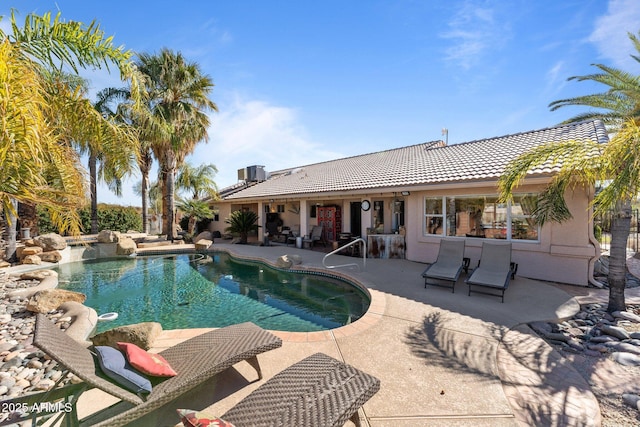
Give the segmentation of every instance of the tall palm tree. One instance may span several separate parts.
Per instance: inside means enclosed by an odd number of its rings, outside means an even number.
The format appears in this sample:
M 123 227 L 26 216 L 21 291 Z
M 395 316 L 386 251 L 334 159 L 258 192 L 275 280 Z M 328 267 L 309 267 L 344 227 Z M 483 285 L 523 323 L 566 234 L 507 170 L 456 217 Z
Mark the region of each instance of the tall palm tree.
M 133 162 L 135 161 L 138 142 L 131 127 L 127 126 L 118 112 L 117 100 L 126 99 L 131 95 L 127 89 L 107 88 L 97 93 L 97 98 L 93 105 L 100 115 L 105 119 L 97 124 L 96 133 L 90 141 L 77 141 L 81 153 L 88 152 L 88 161 L 90 181 L 91 215 L 91 234 L 98 234 L 97 182 L 99 178 L 107 184 L 108 188 L 118 196 L 122 195 L 122 178 L 133 170 Z
M 215 165 L 211 164 L 205 164 L 195 167 L 186 161 L 180 166 L 176 182 L 177 188 L 192 192 L 192 199 L 198 200 L 205 196 L 215 198 L 217 193 L 217 185 L 214 179 L 215 175 L 218 171 Z
M 525 154 L 511 163 L 500 180 L 502 199 L 509 199 L 513 191 L 526 176 L 527 171 L 546 162 L 562 163 L 561 169 L 554 177 L 550 184 L 540 196 L 538 207 L 534 213 L 541 224 L 548 220 L 561 222 L 571 217 L 564 200 L 565 191 L 572 185 L 580 183 L 592 186 L 599 181 L 611 181 L 594 199 L 595 214 L 613 209 L 608 283 L 609 287 L 608 312 L 626 309 L 624 293 L 626 282 L 626 245 L 631 223 L 631 201 L 638 194 L 640 179 L 640 131 L 638 127 L 640 120 L 640 77 L 615 68 L 600 64 L 594 64 L 601 71 L 596 74 L 572 77 L 568 80 L 591 81 L 607 86 L 606 92 L 555 101 L 549 105 L 552 110 L 571 105 L 580 105 L 595 108 L 586 113 L 580 114 L 566 121 L 567 123 L 591 119 L 601 119 L 615 134 L 605 148 L 593 141 L 572 141 L 544 146 Z M 640 63 L 640 39 L 636 35 L 628 34 L 638 55 L 631 55 L 634 60 Z
M 52 220 L 60 230 L 78 234 L 80 229 L 80 220 L 76 211 L 85 201 L 84 174 L 77 155 L 71 147 L 71 141 L 85 136 L 95 129 L 92 124 L 99 121 L 99 115 L 87 100 L 82 98 L 79 92 L 63 80 L 50 78 L 58 70 L 67 67 L 76 73 L 78 69 L 86 66 L 99 67 L 116 64 L 123 76 L 132 76 L 132 86 L 139 87 L 130 59 L 131 53 L 113 45 L 94 21 L 88 26 L 78 22 L 63 22 L 58 14 L 54 19 L 50 14 L 27 16 L 23 27 L 18 26 L 15 16 L 11 15 L 12 32 L 8 34 L 0 29 L 0 118 L 0 169 L 4 178 L 0 181 L 0 208 L 11 229 L 8 256 L 12 256 L 15 249 L 15 225 L 16 201 L 29 204 L 39 204 L 50 211 Z M 91 125 L 85 129 L 80 129 L 78 120 Z
M 140 54 L 136 62 L 138 70 L 144 75 L 146 89 L 149 97 L 152 115 L 146 125 L 153 135 L 152 149 L 159 164 L 163 187 L 163 231 L 170 241 L 176 237 L 175 211 L 175 178 L 178 167 L 193 150 L 197 143 L 208 140 L 207 129 L 209 125 L 209 119 L 205 112 L 209 110 L 217 111 L 217 105 L 208 98 L 213 88 L 212 78 L 202 74 L 197 64 L 187 62 L 183 55 L 164 48 L 160 53 L 154 55 L 148 54 Z

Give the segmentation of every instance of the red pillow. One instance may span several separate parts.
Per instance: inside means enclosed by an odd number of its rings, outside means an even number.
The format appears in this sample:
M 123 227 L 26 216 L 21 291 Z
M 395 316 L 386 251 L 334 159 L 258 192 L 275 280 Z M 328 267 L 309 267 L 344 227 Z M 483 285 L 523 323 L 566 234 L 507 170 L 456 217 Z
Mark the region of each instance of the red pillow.
M 178 375 L 165 359 L 161 355 L 149 353 L 132 343 L 117 342 L 117 346 L 125 353 L 128 362 L 136 369 L 145 374 L 160 377 L 172 377 Z
M 234 427 L 234 425 L 222 419 L 217 417 L 213 417 L 202 412 L 192 410 L 188 409 L 177 409 L 178 414 L 181 418 L 181 421 L 185 427 Z

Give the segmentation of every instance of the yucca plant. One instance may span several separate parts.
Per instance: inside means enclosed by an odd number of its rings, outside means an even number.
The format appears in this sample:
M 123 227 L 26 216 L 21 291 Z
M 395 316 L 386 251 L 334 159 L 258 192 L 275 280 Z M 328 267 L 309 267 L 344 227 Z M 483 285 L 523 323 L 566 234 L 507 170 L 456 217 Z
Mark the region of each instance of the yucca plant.
M 224 230 L 231 233 L 239 234 L 241 244 L 246 244 L 248 239 L 248 234 L 258 229 L 257 221 L 259 220 L 258 214 L 252 211 L 235 211 L 225 221 L 229 226 Z

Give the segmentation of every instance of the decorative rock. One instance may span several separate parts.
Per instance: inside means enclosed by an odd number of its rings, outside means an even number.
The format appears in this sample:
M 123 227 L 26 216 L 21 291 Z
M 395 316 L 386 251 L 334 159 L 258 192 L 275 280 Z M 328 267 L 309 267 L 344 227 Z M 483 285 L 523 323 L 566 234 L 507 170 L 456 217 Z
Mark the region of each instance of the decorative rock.
M 640 339 L 640 332 L 634 332 L 630 333 L 630 338 L 635 339 Z
M 81 293 L 59 289 L 48 289 L 37 292 L 30 300 L 27 306 L 27 310 L 38 313 L 46 313 L 56 309 L 65 302 L 72 301 L 82 303 L 86 300 L 86 296 Z
M 624 393 L 622 396 L 624 403 L 631 407 L 635 409 L 640 410 L 640 396 L 633 394 Z
M 54 233 L 48 233 L 34 238 L 34 243 L 42 248 L 46 252 L 57 250 L 64 250 L 67 246 L 66 240 L 58 234 Z
M 97 312 L 92 308 L 85 306 L 81 303 L 74 301 L 69 301 L 62 304 L 59 309 L 63 311 L 63 316 L 72 318 L 72 323 L 65 331 L 67 335 L 84 345 L 90 345 L 90 343 L 86 341 L 89 335 L 95 328 L 97 324 Z
M 37 270 L 35 271 L 27 272 L 23 273 L 19 276 L 21 280 L 37 280 L 41 281 L 49 277 L 54 277 L 57 279 L 58 276 L 56 272 L 52 270 Z
M 611 342 L 604 344 L 608 347 L 613 349 L 617 351 L 630 353 L 640 355 L 640 347 L 638 347 L 629 343 L 619 342 Z
M 275 263 L 276 267 L 284 269 L 290 269 L 293 264 L 293 262 L 288 259 L 287 255 L 283 255 L 278 258 L 277 259 Z
M 623 352 L 614 352 L 612 355 L 613 360 L 622 365 L 627 366 L 640 366 L 640 357 L 639 355 Z
M 9 389 L 5 386 L 0 385 L 0 396 L 5 395 L 8 391 Z
M 599 343 L 604 343 L 608 342 L 617 341 L 617 338 L 615 338 L 609 335 L 601 335 L 603 336 L 599 336 L 591 337 L 590 341 L 592 342 Z
M 300 256 L 296 255 L 283 255 L 276 260 L 276 267 L 286 269 L 291 268 L 292 265 L 298 265 L 302 263 L 302 259 Z
M 59 251 L 51 251 L 47 252 L 44 252 L 39 255 L 40 259 L 44 262 L 56 263 L 60 261 L 62 258 L 62 256 Z
M 42 261 L 40 257 L 36 255 L 28 255 L 22 259 L 22 263 L 24 264 L 33 265 L 39 265 L 43 262 Z
M 4 313 L 5 314 L 0 314 L 0 324 L 5 324 L 10 322 L 12 317 L 11 316 L 10 314 Z
M 601 330 L 603 333 L 620 339 L 622 340 L 626 339 L 630 339 L 629 333 L 623 328 L 615 326 L 607 325 L 602 325 Z
M 97 237 L 97 241 L 100 243 L 116 243 L 120 241 L 121 237 L 120 233 L 115 231 L 107 230 L 101 230 Z
M 38 246 L 33 246 L 35 247 L 23 247 L 18 250 L 17 251 L 17 255 L 19 258 L 23 258 L 30 255 L 38 255 L 44 252 L 42 248 Z
M 134 240 L 128 237 L 121 237 L 116 246 L 116 255 L 130 255 L 136 253 L 137 246 Z
M 207 250 L 213 245 L 213 241 L 212 240 L 204 239 L 199 239 L 195 244 L 195 250 Z
M 108 345 L 117 348 L 117 342 L 128 342 L 133 343 L 146 350 L 152 347 L 153 342 L 162 331 L 162 326 L 156 322 L 144 322 L 139 324 L 117 327 L 99 334 L 91 338 L 94 345 Z
M 204 239 L 207 240 L 211 241 L 212 244 L 214 240 L 214 239 L 211 232 L 209 231 L 203 231 L 194 238 L 193 241 L 194 243 L 198 243 L 199 241 Z
M 636 314 L 625 311 L 616 311 L 611 314 L 616 318 L 627 320 L 633 322 L 640 323 L 640 316 L 636 315 Z

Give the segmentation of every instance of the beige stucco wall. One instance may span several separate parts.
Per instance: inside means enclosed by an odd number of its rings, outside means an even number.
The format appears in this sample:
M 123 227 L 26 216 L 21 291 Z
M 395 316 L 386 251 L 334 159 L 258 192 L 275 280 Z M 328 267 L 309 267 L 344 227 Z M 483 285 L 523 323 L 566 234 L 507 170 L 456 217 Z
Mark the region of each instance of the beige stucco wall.
M 568 191 L 565 198 L 573 218 L 562 224 L 552 223 L 546 224 L 540 231 L 539 242 L 513 240 L 513 261 L 519 264 L 518 275 L 536 279 L 587 286 L 598 249 L 593 236 L 589 207 L 593 192 L 585 188 L 573 188 Z M 419 191 L 412 188 L 409 196 L 400 196 L 400 191 L 386 193 L 380 192 L 351 197 L 316 198 L 296 201 L 274 201 L 270 205 L 286 204 L 285 212 L 280 214 L 285 226 L 294 227 L 300 225 L 302 234 L 308 234 L 313 226 L 317 224 L 317 218 L 311 218 L 312 206 L 317 204 L 328 205 L 338 205 L 342 207 L 342 231 L 350 231 L 350 202 L 368 200 L 372 203 L 370 211 L 361 211 L 362 236 L 366 235 L 367 228 L 374 226 L 374 201 L 382 201 L 384 212 L 384 233 L 392 232 L 392 211 L 389 203 L 396 198 L 405 201 L 406 258 L 413 261 L 428 263 L 435 261 L 441 237 L 424 235 L 424 197 L 488 195 L 495 195 L 499 193 L 493 182 L 485 185 L 478 184 L 454 188 L 450 186 L 431 186 L 429 190 Z M 259 212 L 261 226 L 265 223 L 264 206 L 267 202 L 243 204 L 219 202 L 220 221 L 212 223 L 212 229 L 223 232 L 226 227 L 224 220 L 232 211 L 247 208 Z M 480 257 L 482 242 L 492 239 L 466 238 L 466 257 L 471 258 L 471 266 L 476 266 Z M 539 192 L 543 187 L 539 184 L 519 187 L 518 192 Z M 300 206 L 300 215 L 289 211 L 295 206 Z M 264 227 L 258 232 L 261 239 Z
M 539 242 L 512 241 L 512 260 L 518 263 L 518 275 L 536 279 L 586 286 L 589 281 L 591 266 L 597 251 L 593 238 L 589 207 L 592 193 L 582 189 L 569 190 L 565 198 L 573 219 L 561 224 L 553 223 L 545 224 L 540 231 Z M 434 262 L 437 256 L 440 238 L 433 236 L 423 236 L 424 196 L 463 195 L 460 190 L 445 191 L 414 192 L 408 197 L 406 210 L 407 218 L 406 255 L 408 259 L 420 262 Z M 471 267 L 476 266 L 480 257 L 482 242 L 490 239 L 466 238 L 465 255 L 471 259 Z M 465 190 L 464 195 L 496 194 L 496 190 L 490 187 Z M 540 190 L 539 186 L 524 186 L 517 192 L 532 192 Z

